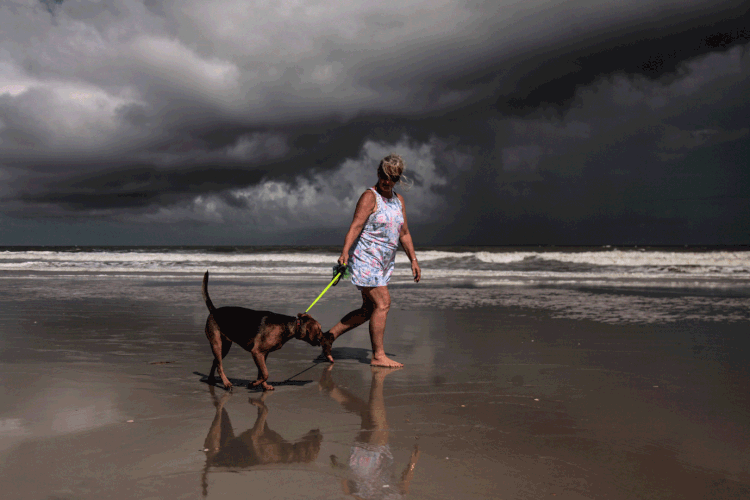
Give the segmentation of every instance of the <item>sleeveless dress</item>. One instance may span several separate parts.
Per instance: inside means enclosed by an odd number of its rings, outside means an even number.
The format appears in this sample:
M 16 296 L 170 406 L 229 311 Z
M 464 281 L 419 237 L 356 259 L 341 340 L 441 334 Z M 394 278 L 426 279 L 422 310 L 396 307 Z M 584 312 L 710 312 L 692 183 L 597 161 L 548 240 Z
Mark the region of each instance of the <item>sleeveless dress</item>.
M 404 222 L 402 205 L 395 191 L 390 200 L 383 197 L 373 188 L 369 188 L 374 192 L 376 199 L 376 210 L 368 218 L 356 244 L 349 260 L 352 275 L 351 282 L 359 287 L 370 287 L 387 286 L 395 265 L 395 257 L 398 246 L 401 228 Z

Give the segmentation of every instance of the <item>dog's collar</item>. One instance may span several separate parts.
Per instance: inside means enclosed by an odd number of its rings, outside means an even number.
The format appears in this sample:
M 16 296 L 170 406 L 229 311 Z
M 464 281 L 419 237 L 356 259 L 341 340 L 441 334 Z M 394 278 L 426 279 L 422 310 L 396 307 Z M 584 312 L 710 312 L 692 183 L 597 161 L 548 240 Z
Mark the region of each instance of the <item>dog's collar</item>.
M 301 320 L 299 317 L 296 319 L 296 323 L 295 325 L 298 332 L 301 326 Z

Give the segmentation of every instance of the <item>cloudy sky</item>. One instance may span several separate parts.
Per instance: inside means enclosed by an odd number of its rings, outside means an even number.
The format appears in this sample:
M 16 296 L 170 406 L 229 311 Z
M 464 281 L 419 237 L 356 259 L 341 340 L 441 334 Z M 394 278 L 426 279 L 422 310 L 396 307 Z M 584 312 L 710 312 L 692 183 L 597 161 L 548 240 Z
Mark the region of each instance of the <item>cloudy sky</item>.
M 0 12 L 0 245 L 341 244 L 359 194 L 375 182 L 377 162 L 390 151 L 403 155 L 414 186 L 403 193 L 415 245 L 506 244 L 741 244 L 750 242 L 750 28 L 747 3 L 721 0 L 441 0 L 396 2 L 273 0 L 2 0 Z

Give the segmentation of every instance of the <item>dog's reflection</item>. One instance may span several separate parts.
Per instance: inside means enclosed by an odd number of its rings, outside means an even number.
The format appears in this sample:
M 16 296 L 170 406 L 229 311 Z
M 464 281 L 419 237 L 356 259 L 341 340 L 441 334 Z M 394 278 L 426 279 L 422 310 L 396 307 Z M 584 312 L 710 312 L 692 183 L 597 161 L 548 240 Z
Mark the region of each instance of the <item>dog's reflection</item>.
M 206 461 L 201 481 L 203 496 L 206 497 L 208 492 L 208 473 L 211 468 L 247 468 L 261 465 L 303 463 L 313 462 L 319 454 L 322 439 L 322 435 L 318 429 L 311 430 L 295 443 L 290 443 L 277 433 L 269 428 L 267 422 L 268 409 L 265 404 L 266 392 L 259 398 L 250 398 L 249 402 L 258 408 L 257 418 L 253 427 L 235 437 L 232 425 L 224 405 L 232 395 L 225 391 L 219 399 L 216 395 L 214 386 L 210 386 L 210 392 L 216 409 L 216 413 L 204 443 L 204 450 L 206 454 Z
M 387 419 L 383 393 L 384 378 L 395 370 L 375 367 L 371 367 L 372 377 L 369 398 L 367 403 L 347 390 L 338 386 L 333 380 L 331 371 L 334 365 L 330 365 L 322 374 L 319 387 L 347 410 L 361 416 L 361 428 L 355 439 L 347 465 L 341 464 L 335 455 L 331 455 L 331 465 L 338 468 L 348 468 L 351 472 L 353 480 L 342 480 L 342 487 L 345 494 L 364 499 L 396 499 L 407 493 L 419 455 L 419 448 L 415 445 L 408 463 L 398 478 L 393 467 L 394 461 L 388 444 L 390 431 Z

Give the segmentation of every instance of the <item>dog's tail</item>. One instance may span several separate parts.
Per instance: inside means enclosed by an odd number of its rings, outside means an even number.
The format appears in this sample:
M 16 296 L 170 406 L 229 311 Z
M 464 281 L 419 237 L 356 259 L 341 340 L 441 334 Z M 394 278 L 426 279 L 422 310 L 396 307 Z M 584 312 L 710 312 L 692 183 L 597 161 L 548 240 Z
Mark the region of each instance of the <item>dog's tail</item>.
M 202 295 L 207 307 L 212 314 L 216 309 L 211 300 L 209 296 L 207 287 L 208 283 L 209 273 L 207 270 L 203 277 L 202 288 Z

